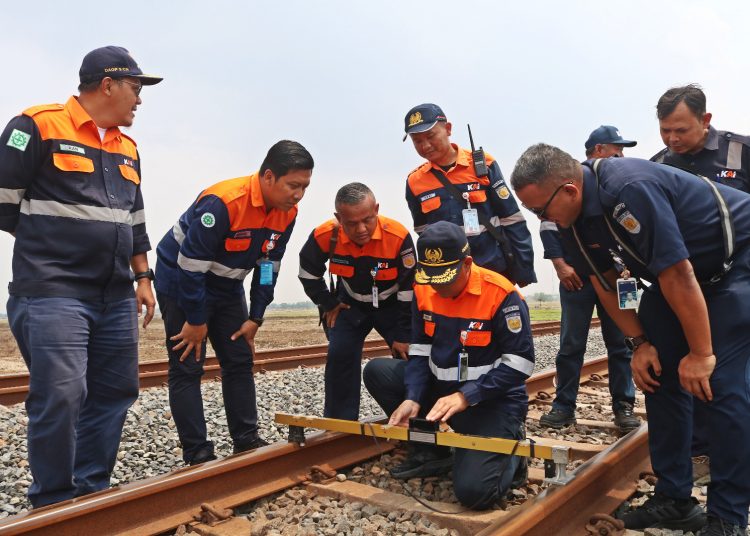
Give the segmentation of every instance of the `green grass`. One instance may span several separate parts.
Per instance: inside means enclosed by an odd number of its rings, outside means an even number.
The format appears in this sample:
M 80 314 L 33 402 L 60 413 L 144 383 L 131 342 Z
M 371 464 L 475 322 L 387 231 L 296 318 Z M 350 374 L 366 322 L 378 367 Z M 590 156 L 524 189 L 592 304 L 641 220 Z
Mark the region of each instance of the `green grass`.
M 561 310 L 558 308 L 535 308 L 530 303 L 530 315 L 532 322 L 537 321 L 559 321 L 561 318 Z

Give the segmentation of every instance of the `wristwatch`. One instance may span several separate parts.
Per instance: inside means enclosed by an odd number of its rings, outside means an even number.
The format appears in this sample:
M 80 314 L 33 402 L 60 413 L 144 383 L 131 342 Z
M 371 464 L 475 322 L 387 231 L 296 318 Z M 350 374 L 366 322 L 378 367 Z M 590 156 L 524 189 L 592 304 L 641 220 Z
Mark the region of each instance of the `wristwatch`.
M 252 322 L 256 323 L 259 327 L 262 326 L 263 322 L 264 322 L 264 318 L 255 318 L 251 317 L 248 319 Z
M 649 342 L 645 335 L 641 335 L 636 337 L 625 337 L 624 342 L 626 346 L 629 350 L 634 351 L 641 345 L 647 342 Z
M 137 281 L 144 278 L 148 278 L 149 280 L 154 281 L 155 279 L 155 275 L 152 269 L 148 269 L 147 271 L 134 274 L 134 280 Z

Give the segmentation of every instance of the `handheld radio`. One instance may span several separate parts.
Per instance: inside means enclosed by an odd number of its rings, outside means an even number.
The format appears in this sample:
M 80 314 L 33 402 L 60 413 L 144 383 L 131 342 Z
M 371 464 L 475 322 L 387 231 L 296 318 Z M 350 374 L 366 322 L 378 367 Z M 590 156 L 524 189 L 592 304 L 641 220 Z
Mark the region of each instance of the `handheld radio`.
M 479 149 L 475 149 L 472 135 L 470 125 L 467 124 L 472 153 L 472 160 L 475 173 L 477 177 L 484 177 L 489 174 L 487 166 L 484 152 L 481 145 Z

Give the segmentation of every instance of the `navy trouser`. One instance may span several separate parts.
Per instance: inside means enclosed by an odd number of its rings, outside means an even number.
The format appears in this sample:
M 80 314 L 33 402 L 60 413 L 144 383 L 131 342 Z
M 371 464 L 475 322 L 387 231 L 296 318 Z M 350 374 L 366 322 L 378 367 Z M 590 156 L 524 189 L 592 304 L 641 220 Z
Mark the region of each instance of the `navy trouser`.
M 398 306 L 390 306 L 367 310 L 359 309 L 355 304 L 349 309 L 345 309 L 340 312 L 333 327 L 328 332 L 329 342 L 325 372 L 325 394 L 324 417 L 352 420 L 357 420 L 359 415 L 361 380 L 361 364 L 363 345 L 366 337 L 373 328 L 383 337 L 389 347 L 394 342 L 400 311 Z
M 674 498 L 690 497 L 692 486 L 691 442 L 693 430 L 693 404 L 702 406 L 698 424 L 706 429 L 710 460 L 711 482 L 708 487 L 707 512 L 712 515 L 742 526 L 746 526 L 750 499 L 750 328 L 750 247 L 736 255 L 732 270 L 718 284 L 703 289 L 708 308 L 713 348 L 717 361 L 710 382 L 714 400 L 704 404 L 680 387 L 678 373 L 679 362 L 688 352 L 688 346 L 678 321 L 655 284 L 644 292 L 638 312 L 646 334 L 659 353 L 662 373 L 658 380 L 661 385 L 654 394 L 645 394 L 649 425 L 649 443 L 652 465 L 658 478 L 657 491 Z
M 254 440 L 258 436 L 257 421 L 256 390 L 252 371 L 253 363 L 252 351 L 243 336 L 231 341 L 231 336 L 248 318 L 247 306 L 243 295 L 238 295 L 235 299 L 208 303 L 207 308 L 208 337 L 221 367 L 222 391 L 229 432 L 236 450 L 241 450 L 244 445 Z M 203 449 L 213 454 L 213 442 L 208 440 L 201 390 L 201 381 L 204 371 L 206 344 L 203 344 L 201 361 L 196 361 L 193 352 L 180 363 L 183 348 L 176 352 L 172 348 L 177 342 L 168 340 L 180 332 L 185 321 L 185 316 L 177 301 L 161 293 L 156 293 L 164 323 L 169 360 L 169 402 L 183 450 L 183 458 L 187 464 Z
M 35 508 L 107 488 L 115 462 L 127 410 L 138 397 L 138 329 L 135 297 L 107 303 L 66 298 L 25 297 L 10 296 L 7 305 L 10 326 L 30 373 L 29 393 L 25 403 L 28 416 L 28 457 L 33 480 L 28 493 L 30 502 Z
M 507 493 L 521 458 L 514 456 L 457 448 L 455 452 L 453 471 L 454 492 L 461 504 L 472 509 L 485 509 L 490 507 Z M 450 425 L 457 433 L 513 439 L 522 439 L 522 427 L 523 419 L 500 411 L 493 401 L 486 401 L 470 407 L 450 418 Z M 406 361 L 390 359 L 373 359 L 368 362 L 363 372 L 365 386 L 387 415 L 391 415 L 406 397 L 404 382 Z M 437 398 L 420 407 L 420 416 L 426 416 Z
M 581 371 L 584 359 L 593 310 L 595 306 L 601 322 L 601 331 L 608 355 L 609 385 L 613 409 L 622 401 L 634 403 L 635 390 L 632 378 L 631 363 L 632 354 L 624 344 L 624 336 L 599 301 L 590 280 L 583 280 L 583 289 L 576 291 L 568 291 L 560 284 L 560 298 L 562 311 L 561 322 L 560 349 L 556 357 L 557 385 L 553 408 L 571 413 L 575 411 Z

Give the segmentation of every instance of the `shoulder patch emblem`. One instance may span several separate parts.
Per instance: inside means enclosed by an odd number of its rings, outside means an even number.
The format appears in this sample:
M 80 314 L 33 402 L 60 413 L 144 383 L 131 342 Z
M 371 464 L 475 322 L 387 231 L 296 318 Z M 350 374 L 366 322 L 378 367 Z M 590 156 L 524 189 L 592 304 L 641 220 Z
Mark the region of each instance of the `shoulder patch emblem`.
M 13 129 L 6 145 L 12 147 L 24 152 L 31 138 L 30 134 L 24 132 L 17 129 Z
M 409 269 L 413 268 L 416 264 L 416 259 L 413 251 L 402 256 L 402 260 L 403 266 L 408 269 Z
M 618 223 L 620 223 L 626 230 L 632 234 L 637 234 L 640 232 L 641 228 L 640 222 L 628 211 L 626 209 L 617 219 Z
M 513 314 L 507 314 L 505 317 L 506 324 L 510 332 L 515 333 L 519 333 L 522 328 L 522 320 L 520 314 L 517 313 Z
M 210 228 L 214 226 L 216 222 L 215 218 L 213 214 L 209 212 L 206 212 L 201 216 L 200 220 L 203 226 L 207 228 Z
M 496 192 L 499 198 L 504 200 L 509 198 L 510 196 L 510 192 L 506 185 L 504 184 L 503 184 L 496 188 Z

